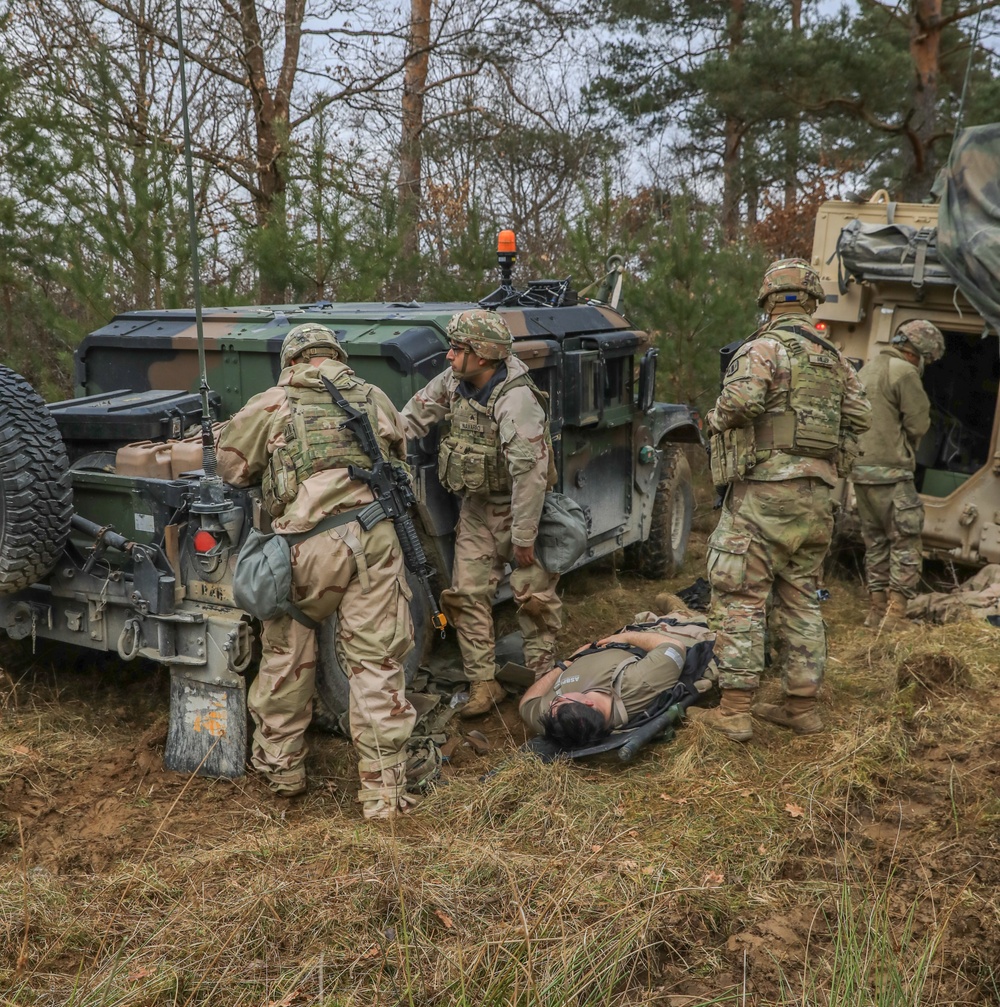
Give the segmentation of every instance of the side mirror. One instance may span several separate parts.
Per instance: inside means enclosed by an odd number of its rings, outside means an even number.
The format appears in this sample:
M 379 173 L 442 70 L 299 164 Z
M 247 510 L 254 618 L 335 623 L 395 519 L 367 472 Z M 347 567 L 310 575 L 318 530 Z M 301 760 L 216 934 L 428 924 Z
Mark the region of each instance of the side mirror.
M 638 394 L 638 407 L 643 413 L 647 412 L 652 408 L 655 398 L 655 384 L 657 360 L 659 352 L 657 348 L 649 348 L 641 359 L 639 367 Z

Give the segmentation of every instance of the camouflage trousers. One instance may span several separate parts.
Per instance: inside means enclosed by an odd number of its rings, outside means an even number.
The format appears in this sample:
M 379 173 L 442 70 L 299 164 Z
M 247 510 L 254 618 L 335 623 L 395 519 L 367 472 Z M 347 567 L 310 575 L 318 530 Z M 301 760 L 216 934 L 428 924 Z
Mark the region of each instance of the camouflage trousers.
M 411 593 L 404 576 L 401 550 L 391 522 L 384 520 L 367 533 L 355 521 L 304 540 L 292 548 L 292 602 L 318 623 L 337 612 L 336 655 L 350 683 L 349 717 L 352 740 L 357 751 L 361 779 L 381 780 L 381 770 L 406 762 L 405 748 L 416 716 L 406 697 L 403 662 L 413 646 L 409 601 Z M 248 693 L 248 707 L 256 725 L 252 749 L 252 766 L 275 782 L 290 782 L 304 778 L 305 732 L 311 720 L 317 665 L 317 633 L 286 615 L 263 623 L 261 668 Z
M 869 592 L 892 590 L 912 599 L 918 591 L 922 563 L 921 546 L 924 509 L 912 479 L 888 484 L 855 484 L 854 488 L 865 546 L 865 574 Z
M 818 478 L 799 478 L 781 481 L 736 483 L 730 490 L 717 527 L 710 538 L 707 565 L 713 591 L 712 626 L 716 631 L 715 654 L 720 667 L 719 684 L 724 689 L 756 690 L 765 662 L 765 631 L 769 598 L 771 606 L 770 624 L 781 659 L 782 686 L 786 696 L 815 697 L 822 683 L 826 660 L 825 627 L 817 598 L 818 578 L 831 541 L 833 522 L 830 487 Z
M 441 607 L 457 632 L 467 678 L 472 682 L 492 680 L 495 675 L 495 641 L 492 600 L 504 572 L 504 564 L 513 558 L 513 549 L 510 533 L 512 517 L 510 503 L 498 504 L 470 495 L 464 498 L 457 528 L 451 587 L 441 593 Z M 556 635 L 561 625 L 561 602 L 556 591 L 559 576 L 544 570 L 536 561 L 530 567 L 513 569 L 510 580 L 524 642 L 525 664 L 534 671 L 548 671 L 554 663 Z

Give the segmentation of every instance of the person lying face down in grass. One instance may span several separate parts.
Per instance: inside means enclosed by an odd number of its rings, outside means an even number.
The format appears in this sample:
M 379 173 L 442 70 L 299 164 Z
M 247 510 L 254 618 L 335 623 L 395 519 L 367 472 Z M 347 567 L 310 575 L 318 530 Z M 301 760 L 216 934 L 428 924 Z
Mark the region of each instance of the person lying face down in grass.
M 685 611 L 675 611 L 669 616 L 657 616 L 650 612 L 640 613 L 633 624 L 616 633 L 579 648 L 567 661 L 558 663 L 528 689 L 520 702 L 519 711 L 523 722 L 537 734 L 543 734 L 564 750 L 596 744 L 615 730 L 625 726 L 679 680 L 689 648 L 715 638 L 702 619 Z

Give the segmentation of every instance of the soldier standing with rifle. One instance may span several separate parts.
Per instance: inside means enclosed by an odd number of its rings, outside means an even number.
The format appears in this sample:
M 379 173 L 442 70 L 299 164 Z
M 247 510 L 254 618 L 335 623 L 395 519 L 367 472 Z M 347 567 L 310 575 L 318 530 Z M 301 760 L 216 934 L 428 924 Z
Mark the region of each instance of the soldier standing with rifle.
M 467 677 L 471 681 L 470 698 L 459 714 L 467 718 L 485 714 L 506 695 L 495 679 L 494 628 L 491 602 L 508 561 L 516 563 L 510 579 L 524 641 L 525 663 L 538 677 L 552 668 L 561 607 L 556 590 L 558 574 L 547 572 L 536 559 L 534 549 L 545 492 L 556 484 L 556 472 L 548 425 L 546 401 L 529 377 L 527 365 L 511 354 L 512 337 L 496 312 L 475 309 L 454 316 L 447 327 L 450 369 L 434 378 L 404 406 L 403 412 L 408 438 L 422 438 L 437 422 L 444 422 L 437 469 L 442 486 L 462 497 L 451 586 L 442 593 L 441 605 L 457 632 Z
M 704 712 L 699 719 L 732 740 L 745 741 L 752 737 L 751 702 L 763 670 L 766 604 L 773 591 L 773 615 L 783 659 L 782 680 L 784 704 L 757 704 L 752 713 L 801 734 L 819 732 L 824 726 L 815 705 L 826 662 L 825 627 L 817 598 L 818 576 L 829 548 L 833 527 L 831 492 L 838 476 L 848 475 L 859 435 L 870 427 L 871 409 L 855 370 L 816 330 L 810 317 L 825 297 L 818 274 L 802 259 L 776 260 L 766 271 L 757 300 L 768 316 L 765 326 L 742 344 L 726 372 L 721 394 L 706 419 L 712 432 L 711 459 L 713 482 L 728 485 L 720 521 L 709 541 L 708 572 L 713 591 L 713 625 L 717 630 L 715 653 L 720 667 L 721 707 Z
M 373 458 L 374 448 L 399 460 L 406 456 L 402 420 L 385 393 L 359 379 L 346 364 L 347 353 L 327 327 L 313 323 L 291 328 L 280 349 L 282 370 L 276 386 L 252 398 L 229 422 L 218 440 L 218 474 L 236 487 L 262 482 L 263 502 L 278 534 L 287 536 L 292 547 L 292 593 L 287 613 L 263 623 L 261 668 L 248 694 L 248 704 L 255 723 L 251 762 L 278 795 L 293 796 L 306 790 L 304 733 L 311 720 L 317 660 L 316 626 L 333 613 L 338 613 L 336 650 L 350 684 L 351 737 L 359 755 L 360 799 L 365 818 L 390 818 L 415 803 L 405 790 L 406 747 L 416 716 L 406 697 L 402 663 L 413 646 L 409 604 L 411 594 L 403 571 L 403 552 L 392 521 L 372 515 L 378 499 L 364 479 L 381 459 Z M 369 420 L 375 439 L 364 449 L 344 407 L 337 405 L 327 385 Z

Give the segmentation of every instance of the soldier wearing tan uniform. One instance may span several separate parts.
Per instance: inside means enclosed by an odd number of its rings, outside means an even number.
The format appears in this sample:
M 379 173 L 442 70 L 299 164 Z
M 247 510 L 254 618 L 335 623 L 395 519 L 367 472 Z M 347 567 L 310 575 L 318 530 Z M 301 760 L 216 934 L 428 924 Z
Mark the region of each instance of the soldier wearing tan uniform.
M 825 298 L 818 274 L 804 260 L 778 260 L 767 269 L 757 302 L 768 314 L 766 325 L 740 347 L 728 368 L 720 396 L 706 420 L 713 433 L 711 465 L 715 482 L 730 484 L 717 528 L 709 539 L 708 574 L 713 590 L 713 624 L 717 630 L 715 653 L 720 666 L 721 706 L 702 715 L 703 722 L 734 740 L 745 741 L 752 737 L 751 702 L 764 666 L 764 636 L 768 595 L 772 595 L 775 628 L 782 657 L 783 705 L 757 704 L 753 714 L 802 734 L 824 729 L 815 704 L 826 662 L 825 628 L 817 596 L 818 576 L 829 547 L 833 526 L 831 491 L 839 474 L 849 473 L 858 438 L 870 425 L 871 408 L 856 373 L 840 353 L 820 336 L 809 317 Z
M 531 380 L 526 365 L 511 353 L 511 336 L 501 318 L 494 312 L 472 309 L 455 316 L 448 325 L 450 367 L 412 397 L 403 410 L 408 438 L 423 437 L 436 423 L 443 423 L 438 470 L 442 486 L 462 497 L 450 587 L 442 593 L 440 605 L 457 632 L 466 673 L 471 685 L 469 702 L 460 710 L 463 718 L 485 714 L 506 694 L 495 680 L 494 630 L 491 602 L 508 561 L 517 564 L 509 577 L 524 639 L 525 663 L 539 675 L 551 669 L 562 607 L 556 591 L 558 575 L 544 570 L 535 558 L 534 548 L 545 492 L 554 486 L 556 477 L 545 400 Z
M 905 620 L 906 602 L 917 593 L 922 562 L 921 543 L 924 509 L 914 483 L 917 445 L 930 427 L 930 403 L 921 381 L 924 366 L 944 356 L 944 340 L 940 331 L 928 321 L 914 319 L 899 326 L 889 346 L 863 368 L 859 375 L 873 406 L 873 424 L 860 440 L 860 455 L 851 473 L 865 542 L 865 573 L 872 606 L 864 624 L 871 628 L 883 626 L 891 629 Z
M 403 663 L 412 646 L 412 631 L 402 553 L 392 522 L 384 519 L 365 532 L 353 517 L 355 510 L 373 502 L 371 489 L 348 476 L 347 464 L 372 467 L 353 432 L 341 426 L 345 416 L 321 381 L 325 376 L 355 408 L 366 411 L 386 457 L 405 458 L 405 442 L 401 418 L 386 395 L 358 378 L 345 363 L 347 354 L 327 327 L 310 323 L 293 328 L 283 341 L 278 385 L 252 398 L 223 429 L 218 444 L 218 474 L 236 487 L 262 482 L 263 500 L 275 532 L 295 537 L 292 547 L 292 603 L 314 623 L 338 613 L 336 648 L 339 662 L 350 680 L 350 732 L 358 754 L 363 812 L 366 818 L 388 818 L 412 804 L 405 791 L 405 747 L 413 728 L 414 710 L 405 698 Z M 306 790 L 305 731 L 311 719 L 317 661 L 316 632 L 288 614 L 263 623 L 261 667 L 247 698 L 255 724 L 251 762 L 278 795 L 291 796 Z

